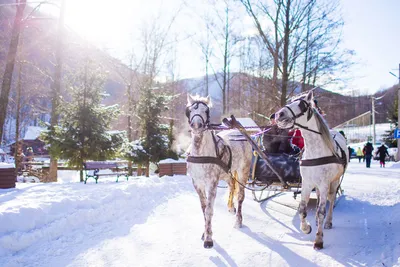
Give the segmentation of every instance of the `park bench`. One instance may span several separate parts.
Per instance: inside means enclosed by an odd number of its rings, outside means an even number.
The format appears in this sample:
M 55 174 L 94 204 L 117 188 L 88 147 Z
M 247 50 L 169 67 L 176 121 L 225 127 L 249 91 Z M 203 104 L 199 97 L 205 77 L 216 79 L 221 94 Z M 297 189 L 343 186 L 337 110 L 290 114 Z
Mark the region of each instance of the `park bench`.
M 117 163 L 118 162 L 101 162 L 91 161 L 83 164 L 84 169 L 85 173 L 84 183 L 86 184 L 87 180 L 91 178 L 95 179 L 97 184 L 99 176 L 115 176 L 117 177 L 116 182 L 118 182 L 119 177 L 122 176 L 126 177 L 126 178 L 128 182 L 128 171 L 127 167 L 119 167 Z

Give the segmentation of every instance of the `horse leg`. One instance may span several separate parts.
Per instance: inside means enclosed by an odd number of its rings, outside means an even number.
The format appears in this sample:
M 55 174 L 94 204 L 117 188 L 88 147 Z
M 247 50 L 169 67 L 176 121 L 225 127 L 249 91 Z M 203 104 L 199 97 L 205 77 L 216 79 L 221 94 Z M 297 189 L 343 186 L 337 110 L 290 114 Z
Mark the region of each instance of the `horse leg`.
M 236 212 L 236 209 L 234 205 L 234 201 L 233 201 L 235 193 L 236 188 L 236 181 L 233 179 L 229 179 L 228 184 L 229 190 L 228 207 L 228 211 L 233 214 L 237 213 Z M 237 176 L 235 171 L 235 175 Z M 238 178 L 236 177 L 235 177 L 236 179 Z
M 307 207 L 309 200 L 311 192 L 313 188 L 312 186 L 304 182 L 304 178 L 303 181 L 301 191 L 301 199 L 299 207 L 299 215 L 301 223 L 300 227 L 303 233 L 308 234 L 310 234 L 312 230 L 311 226 L 307 221 L 306 219 L 307 215 Z
M 242 226 L 242 206 L 245 196 L 245 191 L 243 186 L 237 185 L 238 189 L 238 193 L 237 191 L 238 197 L 237 195 L 238 203 L 238 207 L 237 211 L 236 216 L 235 228 L 241 228 Z
M 212 248 L 213 246 L 212 233 L 212 223 L 213 211 L 214 203 L 217 191 L 218 179 L 217 180 L 212 182 L 209 187 L 208 190 L 207 199 L 207 203 L 205 209 L 205 227 L 204 244 L 204 248 Z
M 316 208 L 317 210 L 319 205 L 320 199 L 320 192 L 318 188 L 315 188 L 316 192 L 317 199 Z M 316 226 L 318 226 L 318 217 L 316 212 L 315 219 Z
M 197 184 L 193 181 L 193 184 L 196 191 L 199 197 L 200 201 L 201 207 L 203 214 L 204 222 L 206 219 L 205 213 L 206 205 L 206 201 L 207 199 L 204 186 L 201 186 Z M 201 238 L 203 241 L 204 239 L 204 231 Z
M 337 188 L 338 190 L 339 182 L 337 181 L 335 181 L 331 183 L 328 196 L 329 206 L 328 214 L 327 215 L 324 226 L 325 229 L 330 229 L 332 228 L 333 210 L 336 198 Z
M 314 249 L 318 250 L 323 248 L 323 228 L 322 226 L 325 218 L 326 212 L 326 206 L 327 196 L 329 188 L 329 185 L 325 185 L 327 186 L 322 186 L 318 189 L 320 189 L 320 202 L 317 211 L 318 222 L 318 226 L 316 236 L 314 243 Z

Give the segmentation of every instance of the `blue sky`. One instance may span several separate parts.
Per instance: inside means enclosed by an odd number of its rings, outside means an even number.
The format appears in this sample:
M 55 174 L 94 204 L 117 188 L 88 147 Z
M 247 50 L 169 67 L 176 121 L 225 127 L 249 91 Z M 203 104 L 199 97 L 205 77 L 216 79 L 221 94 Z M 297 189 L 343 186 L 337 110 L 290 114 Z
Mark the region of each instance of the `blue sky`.
M 343 33 L 345 47 L 355 50 L 359 64 L 351 70 L 356 78 L 350 84 L 350 88 L 358 89 L 363 93 L 372 93 L 382 88 L 386 88 L 399 82 L 395 77 L 389 74 L 390 70 L 398 75 L 398 71 L 400 60 L 400 0 L 342 0 L 343 17 L 345 21 Z
M 354 50 L 356 54 L 357 65 L 348 70 L 352 78 L 348 84 L 347 91 L 355 90 L 363 94 L 370 94 L 395 84 L 399 81 L 388 72 L 391 71 L 397 74 L 400 61 L 400 35 L 399 31 L 400 25 L 400 0 L 341 0 L 345 25 L 343 31 L 343 47 Z M 132 39 L 133 30 L 142 22 L 144 17 L 158 9 L 166 13 L 177 9 L 182 0 L 149 0 L 145 1 L 139 0 L 114 0 L 112 6 L 107 0 L 67 0 L 67 8 L 66 21 L 69 26 L 89 40 L 96 43 L 101 47 L 106 49 L 112 54 L 122 57 L 126 54 Z M 203 74 L 203 63 L 199 55 L 194 52 L 192 47 L 181 47 L 176 54 L 184 59 L 179 64 L 178 77 L 199 76 Z M 185 21 L 183 26 L 189 29 L 193 14 L 182 12 Z M 190 4 L 196 2 L 192 0 Z M 158 4 L 162 2 L 162 7 Z

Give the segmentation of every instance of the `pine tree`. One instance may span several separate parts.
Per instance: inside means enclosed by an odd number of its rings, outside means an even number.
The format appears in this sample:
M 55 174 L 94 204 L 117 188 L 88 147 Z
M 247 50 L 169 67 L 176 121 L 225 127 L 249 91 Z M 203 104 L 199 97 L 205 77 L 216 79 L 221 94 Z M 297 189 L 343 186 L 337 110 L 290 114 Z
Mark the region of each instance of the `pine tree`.
M 59 126 L 51 127 L 44 133 L 43 138 L 45 142 L 49 145 L 49 153 L 56 158 L 67 159 L 69 165 L 76 167 L 81 171 L 81 181 L 83 181 L 83 163 L 87 160 L 106 160 L 116 155 L 121 147 L 123 140 L 122 133 L 110 133 L 110 124 L 113 118 L 117 116 L 119 111 L 117 106 L 105 106 L 100 103 L 105 95 L 103 92 L 104 79 L 97 70 L 89 72 L 90 65 L 86 64 L 85 69 L 76 75 L 71 87 L 69 91 L 71 99 L 67 102 L 61 103 L 60 107 L 61 115 Z
M 393 101 L 393 105 L 390 106 L 388 110 L 388 119 L 390 123 L 394 124 L 395 127 L 391 130 L 386 132 L 387 134 L 384 135 L 384 142 L 390 146 L 391 147 L 397 147 L 397 142 L 398 140 L 394 138 L 394 130 L 398 128 L 398 102 L 399 100 L 397 94 L 396 95 L 395 101 Z
M 159 89 L 148 86 L 141 89 L 141 95 L 138 107 L 137 114 L 140 119 L 142 142 L 143 149 L 148 153 L 147 157 L 144 163 L 146 165 L 147 171 L 146 176 L 149 176 L 149 166 L 150 162 L 155 163 L 168 157 L 168 126 L 160 123 L 160 114 L 166 109 L 167 97 L 161 94 L 158 94 Z

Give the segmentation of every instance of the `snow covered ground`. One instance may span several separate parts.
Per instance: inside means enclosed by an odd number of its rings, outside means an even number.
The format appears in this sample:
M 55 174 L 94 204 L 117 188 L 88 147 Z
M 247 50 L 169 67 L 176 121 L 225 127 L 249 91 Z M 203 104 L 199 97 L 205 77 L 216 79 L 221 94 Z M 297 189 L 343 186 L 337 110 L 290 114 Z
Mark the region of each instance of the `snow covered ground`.
M 315 252 L 312 247 L 315 234 L 315 226 L 311 235 L 303 235 L 299 229 L 299 219 L 295 210 L 280 204 L 285 203 L 295 207 L 299 202 L 287 193 L 261 204 L 254 202 L 248 190 L 243 209 L 244 228 L 234 229 L 234 216 L 227 211 L 226 204 L 227 193 L 225 188 L 219 188 L 213 220 L 214 248 L 206 250 L 200 238 L 204 225 L 198 197 L 194 191 L 190 178 L 186 176 L 138 178 L 116 183 L 111 179 L 100 179 L 98 184 L 91 182 L 86 185 L 75 182 L 75 174 L 69 173 L 72 179 L 63 176 L 62 182 L 51 184 L 18 184 L 16 189 L 0 190 L 0 266 L 292 266 L 392 266 L 400 263 L 400 164 L 387 163 L 387 168 L 380 168 L 375 160 L 369 170 L 364 165 L 353 158 L 343 183 L 345 194 L 334 211 L 333 229 L 324 231 L 325 249 Z M 315 214 L 314 203 L 310 203 L 309 220 L 313 223 Z

